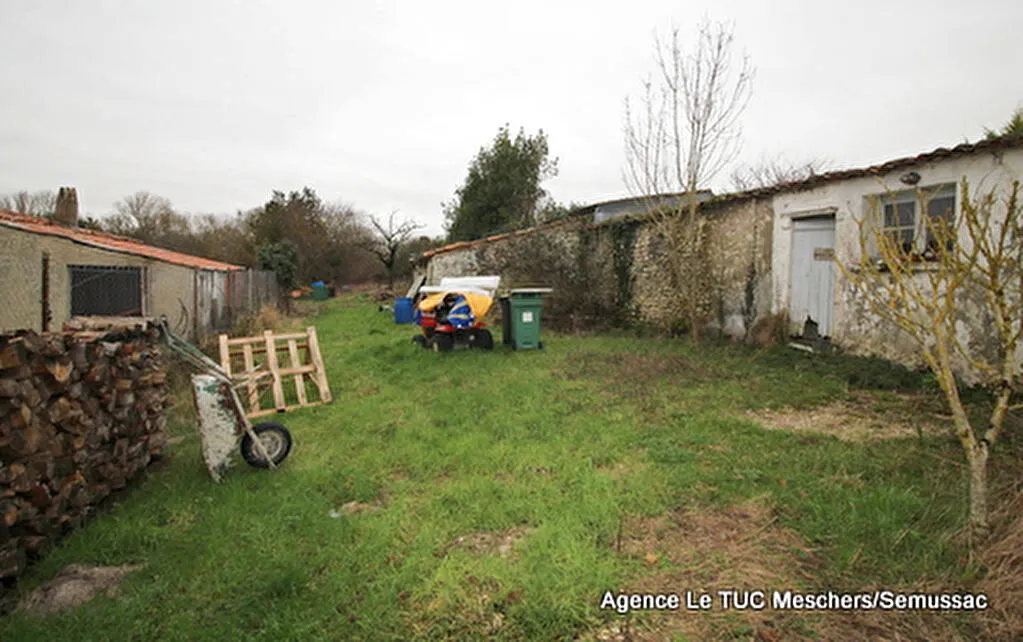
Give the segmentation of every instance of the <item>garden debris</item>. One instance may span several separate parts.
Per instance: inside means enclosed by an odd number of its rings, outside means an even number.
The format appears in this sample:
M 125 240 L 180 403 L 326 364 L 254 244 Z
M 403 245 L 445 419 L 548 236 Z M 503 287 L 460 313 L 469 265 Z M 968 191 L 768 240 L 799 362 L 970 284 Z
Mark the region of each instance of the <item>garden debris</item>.
M 505 559 L 509 558 L 514 551 L 516 545 L 528 535 L 530 529 L 526 527 L 518 527 L 501 531 L 480 531 L 457 537 L 436 554 L 440 557 L 445 556 L 451 549 L 463 549 L 475 554 L 482 554 L 495 555 Z
M 351 501 L 342 505 L 340 509 L 331 509 L 328 513 L 329 517 L 336 519 L 340 518 L 346 515 L 351 515 L 365 513 L 372 513 L 383 507 L 379 502 L 368 503 L 356 501 Z
M 874 398 L 868 393 L 862 392 L 848 400 L 835 402 L 809 409 L 782 408 L 777 410 L 765 409 L 746 412 L 740 415 L 759 422 L 764 428 L 831 435 L 845 441 L 860 442 L 917 436 L 921 433 L 928 434 L 943 433 L 949 431 L 949 424 L 933 415 L 896 408 L 878 409 Z M 909 402 L 908 398 L 899 396 L 899 402 Z
M 109 597 L 114 598 L 119 584 L 126 574 L 142 569 L 141 565 L 131 565 L 95 567 L 73 564 L 68 566 L 53 579 L 33 591 L 22 603 L 19 609 L 43 615 L 49 615 L 73 609 L 91 600 L 100 593 L 104 593 Z

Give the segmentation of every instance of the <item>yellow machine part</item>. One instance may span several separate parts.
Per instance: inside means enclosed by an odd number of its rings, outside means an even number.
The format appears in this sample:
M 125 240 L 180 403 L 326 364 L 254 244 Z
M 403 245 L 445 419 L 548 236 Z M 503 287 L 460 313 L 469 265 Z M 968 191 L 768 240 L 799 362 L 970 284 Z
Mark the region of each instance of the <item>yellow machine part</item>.
M 459 292 L 443 292 L 430 295 L 419 302 L 418 307 L 422 312 L 431 312 L 441 303 L 446 295 L 454 293 L 458 294 L 466 298 L 466 300 L 476 319 L 482 319 L 487 313 L 493 305 L 493 298 L 482 294 Z

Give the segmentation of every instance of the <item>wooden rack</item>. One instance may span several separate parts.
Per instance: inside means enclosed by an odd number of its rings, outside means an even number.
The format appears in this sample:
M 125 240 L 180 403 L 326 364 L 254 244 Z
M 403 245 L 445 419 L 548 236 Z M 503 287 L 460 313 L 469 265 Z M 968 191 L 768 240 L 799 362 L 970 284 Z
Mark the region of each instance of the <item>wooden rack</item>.
M 304 333 L 275 334 L 271 331 L 265 331 L 262 336 L 230 338 L 225 334 L 219 334 L 219 348 L 221 364 L 229 377 L 242 377 L 258 369 L 269 375 L 272 394 L 272 407 L 265 407 L 267 401 L 257 377 L 249 377 L 239 392 L 239 396 L 248 407 L 246 413 L 250 418 L 331 402 L 332 397 L 320 351 L 315 327 L 310 325 Z M 288 404 L 284 381 L 284 377 L 293 377 L 296 403 Z M 306 386 L 307 379 L 316 385 L 313 391 L 319 398 L 312 401 Z M 308 357 L 308 363 L 303 363 L 303 351 Z M 286 367 L 281 367 L 281 361 L 287 361 Z M 233 367 L 240 360 L 240 367 Z

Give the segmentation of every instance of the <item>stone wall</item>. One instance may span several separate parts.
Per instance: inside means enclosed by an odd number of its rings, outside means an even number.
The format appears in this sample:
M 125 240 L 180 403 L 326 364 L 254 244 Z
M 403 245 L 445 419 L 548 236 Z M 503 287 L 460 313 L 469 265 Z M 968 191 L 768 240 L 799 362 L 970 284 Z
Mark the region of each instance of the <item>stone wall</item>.
M 437 284 L 442 277 L 500 273 L 503 287 L 550 286 L 556 290 L 551 297 L 554 313 L 573 318 L 560 319 L 562 326 L 591 325 L 600 320 L 609 325 L 646 325 L 668 331 L 677 326 L 685 308 L 667 254 L 669 247 L 658 226 L 645 217 L 617 217 L 596 225 L 580 218 L 539 227 L 529 231 L 473 242 L 433 255 L 423 270 L 430 284 Z M 701 303 L 710 330 L 741 339 L 755 320 L 770 313 L 771 289 L 772 206 L 769 198 L 708 202 L 700 206 L 704 242 L 700 273 L 709 285 L 707 300 Z
M 0 335 L 0 578 L 6 586 L 21 574 L 28 560 L 45 554 L 60 535 L 80 524 L 112 492 L 124 487 L 162 451 L 166 440 L 164 430 L 167 395 L 161 356 L 156 346 L 157 331 L 140 326 L 118 330 L 37 334 L 31 330 Z

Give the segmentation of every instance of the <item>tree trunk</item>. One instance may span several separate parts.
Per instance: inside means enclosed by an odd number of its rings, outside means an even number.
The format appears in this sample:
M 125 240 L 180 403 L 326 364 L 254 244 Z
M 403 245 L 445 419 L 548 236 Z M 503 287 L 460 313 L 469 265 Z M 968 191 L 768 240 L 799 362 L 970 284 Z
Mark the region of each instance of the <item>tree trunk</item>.
M 701 279 L 703 275 L 698 273 L 697 269 L 699 264 L 700 254 L 698 250 L 699 241 L 698 220 L 698 206 L 695 196 L 696 191 L 695 182 L 690 180 L 688 194 L 688 219 L 685 232 L 685 237 L 688 241 L 686 249 L 688 253 L 688 277 L 690 282 L 688 308 L 691 336 L 694 344 L 699 344 L 701 337 L 701 322 L 699 310 L 700 302 L 697 297 L 702 294 Z
M 971 539 L 971 543 L 975 545 L 983 540 L 989 532 L 990 528 L 988 521 L 988 491 L 987 464 L 989 456 L 989 450 L 987 442 L 983 440 L 979 440 L 973 450 L 968 455 L 970 474 L 970 494 L 969 523 Z

